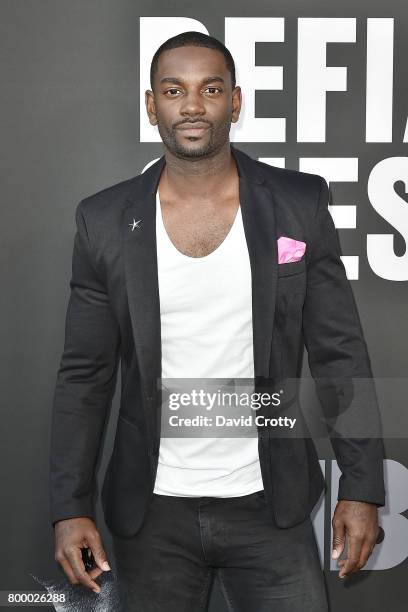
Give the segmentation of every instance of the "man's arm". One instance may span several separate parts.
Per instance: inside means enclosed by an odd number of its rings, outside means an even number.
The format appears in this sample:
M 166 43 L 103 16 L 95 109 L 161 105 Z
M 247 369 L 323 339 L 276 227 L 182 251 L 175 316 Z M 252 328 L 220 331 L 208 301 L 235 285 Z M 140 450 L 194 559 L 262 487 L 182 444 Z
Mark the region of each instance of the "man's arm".
M 83 201 L 76 208 L 76 220 L 77 230 L 74 242 L 72 261 L 71 291 L 66 316 L 64 349 L 58 371 L 53 403 L 50 456 L 50 485 L 51 519 L 56 528 L 56 558 L 63 566 L 72 583 L 79 582 L 92 588 L 97 587 L 85 574 L 80 552 L 80 543 L 86 541 L 101 569 L 106 558 L 94 521 L 95 472 L 105 423 L 108 416 L 116 383 L 119 358 L 120 336 L 118 323 L 113 313 L 104 282 L 97 270 L 93 258 L 83 211 Z M 98 576 L 98 570 L 93 570 L 92 578 Z
M 377 536 L 378 526 L 372 516 L 377 506 L 385 505 L 385 495 L 383 473 L 384 447 L 380 435 L 379 412 L 369 358 L 351 286 L 340 258 L 341 250 L 336 230 L 328 208 L 329 190 L 325 180 L 319 176 L 321 183 L 312 238 L 306 248 L 307 286 L 303 314 L 303 333 L 310 369 L 316 385 L 316 389 L 324 414 L 328 421 L 334 416 L 340 415 L 339 423 L 347 427 L 348 407 L 350 412 L 348 431 L 355 433 L 349 437 L 331 436 L 331 441 L 341 473 L 338 494 L 339 503 L 334 517 L 335 539 L 338 540 L 345 524 L 344 520 L 339 521 L 340 509 L 342 517 L 347 516 L 348 526 L 357 525 L 357 514 L 361 525 L 362 507 L 368 514 L 366 523 L 369 527 L 368 540 L 363 547 L 366 552 L 370 549 Z M 378 437 L 357 434 L 364 431 L 365 422 L 369 432 L 373 424 Z M 350 502 L 354 502 L 353 511 L 344 511 L 345 506 L 350 508 Z M 359 424 L 355 422 L 356 408 L 359 413 Z M 363 559 L 359 553 L 360 565 Z
M 51 443 L 51 509 L 52 521 L 78 516 L 94 517 L 93 498 L 95 479 L 95 469 L 105 422 L 109 412 L 115 387 L 119 356 L 119 327 L 113 313 L 105 287 L 94 266 L 81 201 L 76 210 L 77 231 L 75 236 L 72 260 L 72 277 L 70 283 L 71 292 L 66 315 L 64 348 L 58 372 L 53 404 Z

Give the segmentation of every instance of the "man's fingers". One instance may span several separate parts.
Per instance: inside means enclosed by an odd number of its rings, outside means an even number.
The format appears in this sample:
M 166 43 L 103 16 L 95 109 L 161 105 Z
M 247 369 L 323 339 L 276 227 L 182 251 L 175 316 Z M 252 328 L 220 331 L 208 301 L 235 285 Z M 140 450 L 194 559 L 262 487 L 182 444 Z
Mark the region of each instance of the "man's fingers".
M 333 527 L 333 545 L 334 549 L 332 555 L 333 559 L 338 559 L 340 550 L 343 551 L 347 541 L 347 555 L 346 559 L 337 561 L 340 568 L 339 577 L 342 578 L 358 571 L 365 565 L 372 552 L 379 535 L 382 531 L 378 525 L 378 512 L 377 507 L 373 504 L 364 502 L 349 500 L 339 500 L 334 514 L 332 523 Z
M 340 556 L 344 549 L 346 532 L 344 522 L 337 519 L 333 518 L 332 525 L 333 529 L 332 558 L 336 559 Z
M 72 584 L 78 584 L 78 581 L 75 576 L 67 559 L 63 558 L 60 560 L 58 560 L 64 572 L 71 583 Z
M 84 564 L 82 560 L 81 553 L 79 547 L 74 549 L 68 549 L 66 552 L 66 556 L 69 562 L 75 577 L 82 585 L 89 588 L 98 594 L 101 591 L 100 586 L 90 577 L 89 573 L 86 572 Z
M 361 551 L 359 560 L 357 565 L 358 569 L 360 569 L 365 566 L 372 552 L 373 548 L 367 540 L 363 543 L 363 545 Z
M 93 579 L 94 579 L 101 575 L 104 572 L 98 567 L 96 567 L 90 570 L 87 570 L 88 575 Z
M 92 535 L 87 537 L 88 545 L 91 550 L 97 566 L 103 571 L 108 571 L 111 569 L 108 562 L 101 538 L 97 531 L 92 533 Z
M 357 561 L 357 560 L 351 558 L 347 558 L 339 573 L 339 579 L 343 579 L 351 573 L 352 573 L 352 569 Z
M 88 517 L 78 517 L 59 521 L 55 524 L 56 553 L 55 560 L 59 561 L 65 572 L 72 584 L 81 584 L 97 593 L 101 592 L 101 588 L 95 580 L 103 571 L 109 571 L 110 569 L 99 533 L 93 520 Z M 88 563 L 92 552 L 95 563 Z
M 364 540 L 364 536 L 355 536 L 348 535 L 348 554 L 344 564 L 340 570 L 339 577 L 342 578 L 346 575 L 358 571 L 359 567 L 358 567 Z
M 76 577 L 71 567 L 69 560 L 65 558 L 64 558 L 59 561 L 59 562 L 62 567 L 64 572 L 71 583 L 75 585 L 80 584 L 80 580 Z M 99 568 L 96 568 L 100 575 L 101 571 Z M 93 578 L 97 577 L 98 574 L 91 576 Z

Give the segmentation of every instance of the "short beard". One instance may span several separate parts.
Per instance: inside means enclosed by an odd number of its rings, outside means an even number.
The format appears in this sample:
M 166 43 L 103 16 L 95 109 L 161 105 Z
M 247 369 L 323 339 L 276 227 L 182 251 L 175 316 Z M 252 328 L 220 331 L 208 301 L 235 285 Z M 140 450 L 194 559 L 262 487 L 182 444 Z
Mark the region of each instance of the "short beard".
M 231 121 L 230 119 L 216 125 L 216 129 L 210 124 L 208 129 L 210 134 L 207 143 L 198 148 L 190 148 L 181 144 L 176 137 L 176 129 L 172 128 L 168 129 L 158 120 L 158 127 L 159 133 L 164 144 L 174 156 L 184 159 L 200 159 L 206 157 L 210 157 L 218 152 L 225 144 L 228 140 L 230 131 Z

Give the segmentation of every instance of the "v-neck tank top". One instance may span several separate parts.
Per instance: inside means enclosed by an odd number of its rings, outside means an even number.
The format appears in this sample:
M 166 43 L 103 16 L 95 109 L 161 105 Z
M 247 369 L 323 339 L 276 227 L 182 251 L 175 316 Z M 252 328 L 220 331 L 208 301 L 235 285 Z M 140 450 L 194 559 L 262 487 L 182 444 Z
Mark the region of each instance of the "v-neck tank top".
M 166 379 L 196 379 L 233 378 L 252 379 L 254 375 L 253 346 L 251 270 L 240 205 L 230 230 L 222 243 L 207 256 L 194 258 L 181 253 L 172 242 L 164 225 L 160 202 L 159 188 L 156 192 L 156 233 L 162 352 L 162 382 L 166 387 Z M 257 434 L 251 437 L 222 438 L 200 437 L 162 437 L 154 492 L 162 495 L 231 497 L 246 495 L 263 489 L 258 450 Z

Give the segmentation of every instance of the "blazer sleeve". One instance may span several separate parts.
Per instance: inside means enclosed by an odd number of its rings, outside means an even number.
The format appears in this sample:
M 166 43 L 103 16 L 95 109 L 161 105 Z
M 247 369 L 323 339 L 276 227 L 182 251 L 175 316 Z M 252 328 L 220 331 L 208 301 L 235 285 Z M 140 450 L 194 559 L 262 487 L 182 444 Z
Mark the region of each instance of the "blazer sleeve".
M 306 249 L 307 281 L 306 295 L 303 311 L 303 336 L 308 355 L 308 362 L 322 410 L 338 465 L 341 471 L 337 500 L 344 499 L 370 502 L 380 506 L 386 505 L 383 473 L 384 445 L 381 436 L 380 416 L 368 352 L 351 287 L 342 261 L 339 239 L 328 206 L 330 193 L 325 179 L 319 176 L 320 184 L 317 208 L 310 241 Z M 332 424 L 341 423 L 341 431 L 333 433 Z
M 94 264 L 81 201 L 78 205 L 75 212 L 77 230 L 75 235 L 72 259 L 72 276 L 70 282 L 70 293 L 65 322 L 65 342 L 58 371 L 53 401 L 52 414 L 50 454 L 50 495 L 52 524 L 62 519 L 86 516 L 94 519 L 94 500 L 96 480 L 95 471 L 105 423 L 109 413 L 116 384 L 119 357 L 120 335 L 117 321 L 112 311 L 105 285 Z

